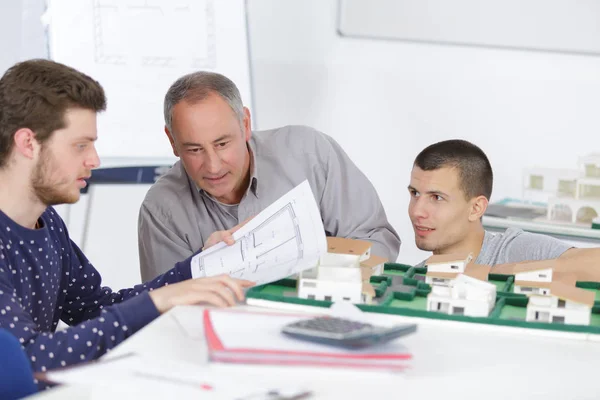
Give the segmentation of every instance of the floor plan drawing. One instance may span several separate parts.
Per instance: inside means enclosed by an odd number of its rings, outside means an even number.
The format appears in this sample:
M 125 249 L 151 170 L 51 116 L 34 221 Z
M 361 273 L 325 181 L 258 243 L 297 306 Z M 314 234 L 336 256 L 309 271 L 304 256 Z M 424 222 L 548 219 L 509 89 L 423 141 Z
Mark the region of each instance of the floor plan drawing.
M 202 276 L 211 276 L 225 273 L 234 277 L 246 279 L 261 283 L 265 283 L 285 277 L 317 265 L 320 255 L 326 252 L 326 242 L 320 214 L 309 185 L 305 181 L 263 211 L 234 235 L 236 241 L 234 245 L 228 246 L 222 243 L 199 254 L 192 259 L 192 266 Z

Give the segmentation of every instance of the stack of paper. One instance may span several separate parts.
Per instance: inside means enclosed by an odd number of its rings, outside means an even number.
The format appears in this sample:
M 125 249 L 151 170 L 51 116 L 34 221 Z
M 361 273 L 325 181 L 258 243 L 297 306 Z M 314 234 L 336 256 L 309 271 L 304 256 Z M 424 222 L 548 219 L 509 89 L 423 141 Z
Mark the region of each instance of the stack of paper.
M 236 310 L 204 310 L 204 328 L 211 361 L 238 363 L 306 365 L 346 367 L 373 368 L 398 370 L 406 368 L 411 357 L 406 348 L 397 340 L 370 348 L 355 350 L 349 350 L 290 338 L 281 333 L 282 327 L 303 318 L 310 318 L 314 316 L 234 311 Z

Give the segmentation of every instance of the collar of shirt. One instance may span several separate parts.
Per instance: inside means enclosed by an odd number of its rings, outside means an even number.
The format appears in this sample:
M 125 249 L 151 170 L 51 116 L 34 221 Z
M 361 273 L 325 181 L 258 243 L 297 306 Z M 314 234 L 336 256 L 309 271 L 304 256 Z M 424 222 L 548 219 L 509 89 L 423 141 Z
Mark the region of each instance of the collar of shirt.
M 250 156 L 250 170 L 251 174 L 250 179 L 250 183 L 249 187 L 246 192 L 245 196 L 247 196 L 249 190 L 258 198 L 258 182 L 256 162 L 255 160 L 256 148 L 254 141 L 253 142 L 252 137 L 248 143 L 248 147 Z M 193 184 L 201 195 L 205 196 L 213 201 L 219 202 L 216 199 L 197 185 L 191 178 L 187 172 L 188 178 Z

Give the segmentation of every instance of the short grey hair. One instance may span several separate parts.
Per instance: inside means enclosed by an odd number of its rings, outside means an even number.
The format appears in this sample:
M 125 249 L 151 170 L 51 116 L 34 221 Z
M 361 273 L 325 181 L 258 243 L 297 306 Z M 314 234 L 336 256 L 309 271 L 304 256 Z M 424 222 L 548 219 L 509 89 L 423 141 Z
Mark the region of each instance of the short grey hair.
M 200 71 L 185 75 L 175 81 L 166 93 L 164 101 L 164 112 L 165 126 L 172 132 L 172 111 L 175 105 L 184 100 L 189 103 L 194 104 L 202 101 L 212 94 L 217 94 L 223 98 L 228 104 L 239 120 L 241 126 L 244 118 L 244 108 L 240 93 L 233 81 L 223 75 L 214 72 Z

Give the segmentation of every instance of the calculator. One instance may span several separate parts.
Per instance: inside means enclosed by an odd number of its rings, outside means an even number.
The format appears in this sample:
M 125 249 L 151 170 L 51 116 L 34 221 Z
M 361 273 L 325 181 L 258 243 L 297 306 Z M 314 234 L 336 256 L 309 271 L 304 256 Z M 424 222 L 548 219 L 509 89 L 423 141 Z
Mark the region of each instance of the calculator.
M 396 338 L 415 332 L 417 327 L 416 324 L 402 324 L 391 326 L 379 326 L 343 318 L 322 316 L 309 319 L 305 319 L 285 325 L 282 329 L 282 334 L 299 339 L 348 348 L 361 348 L 389 341 Z

